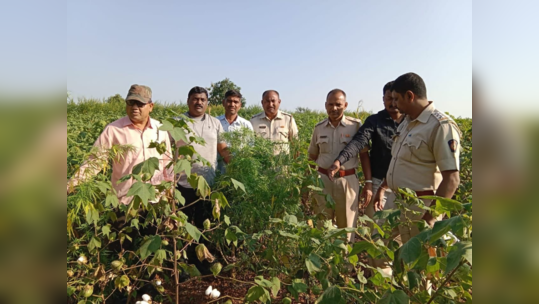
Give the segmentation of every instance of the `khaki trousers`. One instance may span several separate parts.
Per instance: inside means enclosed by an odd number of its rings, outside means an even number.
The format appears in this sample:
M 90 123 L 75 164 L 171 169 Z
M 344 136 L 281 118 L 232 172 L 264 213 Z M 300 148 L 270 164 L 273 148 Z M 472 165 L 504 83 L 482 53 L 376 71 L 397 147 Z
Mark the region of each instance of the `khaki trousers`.
M 338 228 L 344 228 L 357 227 L 357 221 L 359 208 L 358 204 L 359 190 L 359 181 L 356 175 L 352 175 L 340 178 L 335 178 L 333 182 L 329 180 L 328 176 L 324 175 L 320 175 L 321 178 L 324 184 L 324 193 L 330 195 L 335 202 L 335 210 L 326 207 L 326 200 L 324 196 L 318 195 L 314 195 L 317 202 L 314 207 L 315 211 L 321 220 L 333 220 L 335 217 Z M 353 242 L 356 234 L 348 233 L 348 241 Z
M 379 179 L 373 178 L 373 197 L 371 201 L 367 207 L 365 213 L 369 218 L 373 219 L 375 213 L 374 206 L 374 202 L 376 194 L 379 188 L 383 181 Z M 369 263 L 372 267 L 377 268 L 381 268 L 386 274 L 390 275 L 392 274 L 391 263 L 386 258 L 381 259 L 377 259 L 369 258 Z M 385 191 L 384 200 L 384 210 L 398 209 L 395 202 L 396 200 L 396 196 L 394 192 L 389 189 Z M 401 239 L 399 236 L 400 233 L 397 227 L 392 230 L 392 234 L 389 239 L 384 239 L 385 246 L 387 246 L 391 240 L 395 240 L 400 245 L 402 245 Z M 380 233 L 376 230 L 371 223 L 368 223 L 368 227 L 370 228 L 372 237 L 373 236 Z M 382 226 L 386 219 L 379 219 L 374 221 L 377 225 Z

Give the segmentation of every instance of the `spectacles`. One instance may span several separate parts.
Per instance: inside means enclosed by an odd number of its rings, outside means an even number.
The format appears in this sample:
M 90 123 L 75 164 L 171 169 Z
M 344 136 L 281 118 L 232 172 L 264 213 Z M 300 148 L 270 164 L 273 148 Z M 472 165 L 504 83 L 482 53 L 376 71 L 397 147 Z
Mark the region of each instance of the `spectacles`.
M 135 100 L 127 100 L 126 103 L 127 105 L 133 107 L 131 106 L 137 105 L 138 108 L 142 108 L 146 106 L 147 104 L 148 103 L 143 103 L 139 101 Z

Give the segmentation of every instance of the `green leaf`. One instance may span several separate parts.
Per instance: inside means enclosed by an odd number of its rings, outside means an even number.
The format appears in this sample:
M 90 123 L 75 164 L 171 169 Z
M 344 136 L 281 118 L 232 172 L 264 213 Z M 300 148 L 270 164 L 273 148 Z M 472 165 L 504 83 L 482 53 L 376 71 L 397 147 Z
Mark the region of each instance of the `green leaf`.
M 458 201 L 446 198 L 434 196 L 426 196 L 422 197 L 422 198 L 430 200 L 436 200 L 436 205 L 435 209 L 438 213 L 442 214 L 443 213 L 448 213 L 462 211 L 463 207 L 462 203 L 458 202 Z
M 109 184 L 105 182 L 97 181 L 96 184 L 97 186 L 103 194 L 107 194 L 108 190 L 112 189 L 111 188 Z
M 227 240 L 227 244 L 230 245 L 231 241 L 237 248 L 238 243 L 238 239 L 236 234 L 230 229 L 232 228 L 227 228 L 225 231 L 225 239 Z
M 237 190 L 238 188 L 242 190 L 242 191 L 246 193 L 245 187 L 244 184 L 232 178 L 231 179 L 232 183 L 235 189 Z
M 452 249 L 447 256 L 447 264 L 445 273 L 446 275 L 456 268 L 464 257 L 472 266 L 472 242 L 460 242 L 451 247 Z
M 421 283 L 421 275 L 418 274 L 418 273 L 411 271 L 407 273 L 408 279 L 409 289 L 412 290 L 415 288 L 419 287 Z
M 90 251 L 91 251 L 96 248 L 101 248 L 101 240 L 97 239 L 96 237 L 92 237 L 92 238 L 88 244 L 87 246 Z
M 360 253 L 364 251 L 369 251 L 376 250 L 376 247 L 371 243 L 366 241 L 362 241 L 354 244 L 354 246 L 352 250 L 349 254 L 349 257 Z
M 391 290 L 387 290 L 383 297 L 378 301 L 378 304 L 406 304 L 410 303 L 410 300 L 408 296 L 404 291 L 400 290 L 396 290 L 392 292 Z
M 308 287 L 302 280 L 298 279 L 297 279 L 292 283 L 292 287 L 297 291 L 300 293 L 302 293 L 307 292 L 308 288 Z
M 156 259 L 162 263 L 166 258 L 166 251 L 162 249 L 160 249 L 156 251 L 155 258 Z
M 105 206 L 111 206 L 115 208 L 117 208 L 119 204 L 119 201 L 117 196 L 109 192 L 109 193 L 106 198 L 105 204 L 107 205 Z
M 248 302 L 252 302 L 260 300 L 260 299 L 265 293 L 265 289 L 260 286 L 252 286 L 248 291 L 246 295 L 246 301 Z
M 141 259 L 145 259 L 152 253 L 154 253 L 160 248 L 161 244 L 161 237 L 157 235 L 154 236 L 150 237 L 142 244 L 142 245 L 139 250 L 140 251 Z
M 147 204 L 149 199 L 154 199 L 156 194 L 155 189 L 151 184 L 138 181 L 132 185 L 127 194 L 127 196 L 138 196 L 145 205 Z
M 76 292 L 76 288 L 69 286 L 67 288 L 67 296 L 70 297 Z
M 224 221 L 229 227 L 231 223 L 230 221 L 230 218 L 226 215 L 224 215 Z
M 437 259 L 435 258 L 430 258 L 427 264 L 426 271 L 428 273 L 433 273 L 440 270 L 440 264 L 439 264 Z
M 454 233 L 459 234 L 463 229 L 465 225 L 464 220 L 462 216 L 456 216 L 446 220 L 436 222 L 433 228 L 431 236 L 429 242 L 432 243 L 434 242 L 450 231 L 452 230 Z
M 422 245 L 419 239 L 415 237 L 411 239 L 401 247 L 400 252 L 400 257 L 405 263 L 410 264 L 414 262 L 418 259 L 421 254 L 421 251 Z
M 102 227 L 102 231 L 103 235 L 108 237 L 111 231 L 110 226 L 111 225 L 106 225 Z
M 179 202 L 182 206 L 184 206 L 186 201 L 185 199 L 179 190 L 175 189 L 174 196 L 175 200 Z
M 188 143 L 189 142 L 186 135 L 185 131 L 182 128 L 178 127 L 174 127 L 173 129 L 169 131 L 170 134 L 176 142 L 180 141 L 180 140 L 184 142 L 184 143 Z
M 294 215 L 287 215 L 283 217 L 283 220 L 288 223 L 291 224 L 297 224 L 298 222 L 297 217 Z
M 297 235 L 292 234 L 281 230 L 278 231 L 280 235 L 294 239 L 299 239 L 299 236 Z
M 312 253 L 311 253 L 308 258 L 305 259 L 306 266 L 308 271 L 311 275 L 313 275 L 318 272 L 321 271 L 321 264 L 322 264 L 321 260 L 316 254 Z
M 191 224 L 187 222 L 186 221 L 185 226 L 186 230 L 189 235 L 197 242 L 199 242 L 200 238 L 202 235 L 202 234 L 198 229 L 198 228 Z
M 201 176 L 197 176 L 197 183 L 196 190 L 197 188 L 197 193 L 200 197 L 205 198 L 210 195 L 211 191 L 211 190 L 206 180 Z
M 122 289 L 129 286 L 130 282 L 129 277 L 126 275 L 122 275 L 122 276 L 115 279 L 114 284 L 115 282 L 115 287 L 121 290 Z
M 160 169 L 159 168 L 159 159 L 155 157 L 152 157 L 138 164 L 134 167 L 133 168 L 132 173 L 137 175 L 142 174 L 149 174 L 153 176 L 155 171 Z
M 287 297 L 283 299 L 281 303 L 284 304 L 292 304 L 292 300 L 289 298 Z
M 162 124 L 159 128 L 159 130 L 164 131 L 171 131 L 174 127 L 174 126 L 170 121 L 165 120 L 161 122 L 163 123 Z
M 340 288 L 337 286 L 332 286 L 327 289 L 326 289 L 322 295 L 315 303 L 318 304 L 332 304 L 345 303 L 345 301 L 342 297 Z
M 188 160 L 184 159 L 180 159 L 182 160 L 178 160 L 176 164 L 174 166 L 174 173 L 176 174 L 180 174 L 181 172 L 185 172 L 186 176 L 190 176 L 191 174 L 192 165 L 191 164 Z
M 271 286 L 272 293 L 274 297 L 277 297 L 279 292 L 281 288 L 281 284 L 280 280 L 276 277 L 272 277 L 271 281 L 273 284 L 272 288 Z

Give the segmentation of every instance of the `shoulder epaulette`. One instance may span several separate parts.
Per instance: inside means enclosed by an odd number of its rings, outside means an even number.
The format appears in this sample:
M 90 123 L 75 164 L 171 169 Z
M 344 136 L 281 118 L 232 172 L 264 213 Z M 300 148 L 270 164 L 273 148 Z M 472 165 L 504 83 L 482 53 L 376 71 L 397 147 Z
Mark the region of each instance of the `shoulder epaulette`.
M 323 120 L 316 124 L 315 127 L 321 125 L 325 123 L 327 123 L 328 119 L 327 118 Z
M 292 117 L 292 114 L 291 114 L 281 111 L 282 114 L 285 115 Z
M 357 118 L 345 116 L 345 117 L 347 120 L 361 124 L 361 120 Z
M 256 114 L 253 116 L 251 117 L 253 118 L 261 116 L 261 115 L 265 113 L 263 112 Z
M 440 122 L 450 122 L 451 120 L 451 118 L 447 115 L 443 113 L 437 109 L 435 109 L 432 113 L 433 116 Z

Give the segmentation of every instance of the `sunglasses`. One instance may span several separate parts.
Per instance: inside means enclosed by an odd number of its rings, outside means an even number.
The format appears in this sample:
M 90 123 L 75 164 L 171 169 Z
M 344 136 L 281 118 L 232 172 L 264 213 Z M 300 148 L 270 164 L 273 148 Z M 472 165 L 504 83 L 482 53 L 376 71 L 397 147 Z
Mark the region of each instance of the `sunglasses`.
M 147 104 L 148 103 L 143 103 L 139 101 L 135 100 L 127 100 L 126 103 L 127 105 L 132 107 L 132 106 L 136 105 L 138 108 L 142 108 L 146 106 Z

